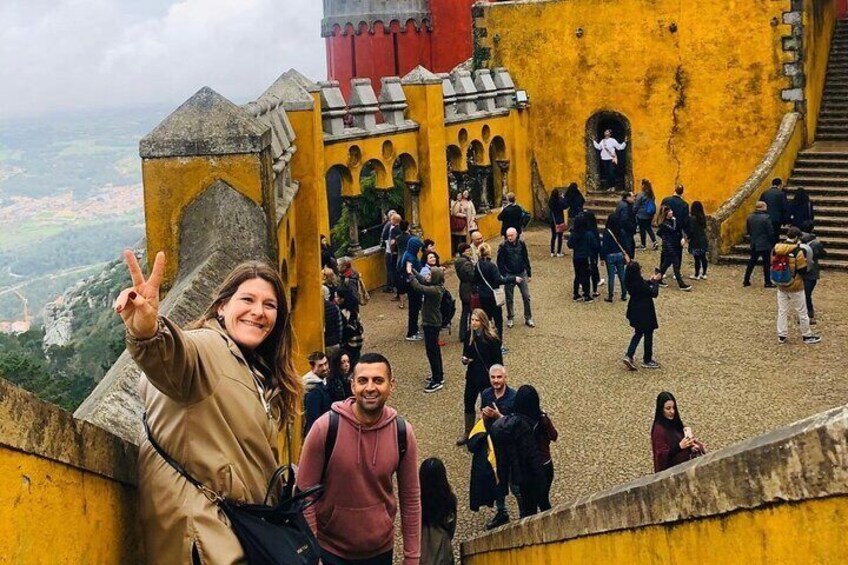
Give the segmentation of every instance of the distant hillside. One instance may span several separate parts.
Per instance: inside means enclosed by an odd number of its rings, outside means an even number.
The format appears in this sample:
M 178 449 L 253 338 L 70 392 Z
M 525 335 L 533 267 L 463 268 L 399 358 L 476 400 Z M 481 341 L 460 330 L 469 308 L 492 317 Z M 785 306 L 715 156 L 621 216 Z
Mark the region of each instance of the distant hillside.
M 111 307 L 119 291 L 131 284 L 128 272 L 122 261 L 112 261 L 101 273 L 81 281 L 62 295 L 60 300 L 46 308 L 46 323 L 43 329 L 38 327 L 18 336 L 0 334 L 0 376 L 33 392 L 43 399 L 72 411 L 84 400 L 124 349 L 124 331 L 122 322 Z
M 123 248 L 135 245 L 143 235 L 142 193 L 138 141 L 167 114 L 165 109 L 137 109 L 95 112 L 0 122 L 0 321 L 22 320 L 23 306 L 19 293 L 26 299 L 35 325 L 41 325 L 41 308 L 81 278 L 97 273 L 106 262 L 116 259 Z

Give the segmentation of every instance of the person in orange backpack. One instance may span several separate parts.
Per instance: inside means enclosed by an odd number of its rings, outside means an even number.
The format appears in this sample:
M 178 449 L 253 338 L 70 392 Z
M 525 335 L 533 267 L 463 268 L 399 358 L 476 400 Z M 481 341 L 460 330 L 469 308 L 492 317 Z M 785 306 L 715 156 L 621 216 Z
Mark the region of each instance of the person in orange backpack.
M 785 344 L 788 334 L 788 316 L 790 309 L 797 313 L 804 344 L 813 344 L 821 342 L 821 337 L 812 333 L 805 297 L 803 276 L 807 269 L 807 260 L 805 252 L 800 243 L 801 230 L 796 227 L 792 227 L 788 229 L 786 241 L 775 244 L 771 254 L 771 280 L 778 288 L 777 298 L 778 304 L 777 323 L 778 343 Z

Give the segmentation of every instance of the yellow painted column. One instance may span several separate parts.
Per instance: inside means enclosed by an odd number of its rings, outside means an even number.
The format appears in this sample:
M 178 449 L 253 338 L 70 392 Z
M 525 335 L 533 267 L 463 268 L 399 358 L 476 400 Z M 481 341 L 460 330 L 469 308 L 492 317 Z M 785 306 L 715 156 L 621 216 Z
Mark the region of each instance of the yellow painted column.
M 308 111 L 288 111 L 288 116 L 296 135 L 298 149 L 292 160 L 292 176 L 300 185 L 294 202 L 295 226 L 297 292 L 293 312 L 293 336 L 296 368 L 305 373 L 309 369 L 306 357 L 313 351 L 323 349 L 323 299 L 321 285 L 320 235 L 329 231 L 328 220 L 324 158 L 323 132 L 321 118 L 319 92 L 312 92 L 315 107 Z
M 418 137 L 419 170 L 421 185 L 419 201 L 419 221 L 425 237 L 434 240 L 438 249 L 443 250 L 443 255 L 448 255 L 451 248 L 449 212 L 449 191 L 447 175 L 446 143 L 444 113 L 444 101 L 442 93 L 442 79 L 419 66 L 401 81 L 409 104 L 409 118 L 417 122 L 420 126 Z

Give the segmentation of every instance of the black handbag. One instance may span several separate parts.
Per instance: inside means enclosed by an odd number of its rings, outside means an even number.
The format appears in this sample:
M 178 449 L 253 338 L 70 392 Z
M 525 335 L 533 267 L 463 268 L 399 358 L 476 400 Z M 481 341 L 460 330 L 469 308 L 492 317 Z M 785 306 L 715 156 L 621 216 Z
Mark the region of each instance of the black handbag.
M 263 504 L 240 504 L 222 497 L 189 474 L 184 467 L 169 456 L 153 437 L 145 413 L 143 420 L 148 439 L 155 450 L 170 466 L 218 506 L 225 513 L 250 565 L 318 565 L 321 553 L 318 543 L 303 515 L 303 511 L 315 502 L 323 491 L 323 486 L 319 485 L 295 494 L 295 472 L 292 466 L 284 466 L 277 469 L 271 479 Z M 280 499 L 276 506 L 268 506 L 268 498 L 284 474 L 287 478 L 281 490 Z

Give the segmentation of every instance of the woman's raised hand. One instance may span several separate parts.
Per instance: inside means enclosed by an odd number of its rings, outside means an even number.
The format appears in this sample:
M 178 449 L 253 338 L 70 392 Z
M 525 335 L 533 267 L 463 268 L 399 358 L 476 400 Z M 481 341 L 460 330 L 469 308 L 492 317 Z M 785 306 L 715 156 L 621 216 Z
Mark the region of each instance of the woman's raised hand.
M 164 252 L 157 253 L 150 276 L 145 279 L 137 259 L 131 250 L 124 250 L 124 258 L 132 279 L 132 287 L 126 289 L 121 292 L 115 302 L 115 310 L 122 318 L 129 334 L 138 339 L 150 339 L 156 334 L 158 322 L 159 292 L 165 265 L 165 256 Z

